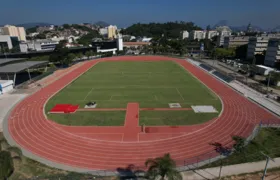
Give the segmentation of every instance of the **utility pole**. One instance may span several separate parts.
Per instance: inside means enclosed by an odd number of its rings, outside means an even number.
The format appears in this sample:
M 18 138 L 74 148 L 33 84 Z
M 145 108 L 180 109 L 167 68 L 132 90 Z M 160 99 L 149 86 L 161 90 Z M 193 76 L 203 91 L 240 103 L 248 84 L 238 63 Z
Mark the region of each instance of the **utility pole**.
M 265 179 L 266 174 L 269 161 L 270 160 L 272 160 L 274 163 L 275 161 L 267 155 L 262 152 L 260 153 L 266 157 L 266 163 L 262 178 L 262 180 L 266 180 Z
M 270 71 L 269 73 L 267 85 L 267 93 L 268 95 L 270 81 L 271 75 Z

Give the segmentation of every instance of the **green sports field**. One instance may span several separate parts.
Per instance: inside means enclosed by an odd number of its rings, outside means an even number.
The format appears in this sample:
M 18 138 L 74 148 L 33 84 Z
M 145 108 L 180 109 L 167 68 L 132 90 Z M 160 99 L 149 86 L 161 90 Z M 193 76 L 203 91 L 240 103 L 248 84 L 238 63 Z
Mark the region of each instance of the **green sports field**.
M 98 104 L 96 108 L 125 108 L 129 102 L 138 102 L 141 108 L 168 108 L 170 103 L 179 103 L 184 108 L 188 108 L 192 105 L 213 105 L 219 112 L 222 106 L 218 97 L 189 73 L 176 63 L 171 61 L 112 61 L 108 62 L 100 62 L 93 67 L 49 100 L 46 106 L 46 113 L 57 104 L 79 104 L 82 109 L 86 103 L 94 101 Z M 49 114 L 48 118 L 61 124 L 80 126 L 92 125 L 105 126 L 120 126 L 124 124 L 125 115 L 125 111 L 116 111 L 112 112 L 77 112 L 74 114 Z M 219 113 L 213 113 L 197 114 L 192 111 L 140 111 L 140 124 L 144 123 L 147 125 L 187 125 L 203 123 L 217 116 Z

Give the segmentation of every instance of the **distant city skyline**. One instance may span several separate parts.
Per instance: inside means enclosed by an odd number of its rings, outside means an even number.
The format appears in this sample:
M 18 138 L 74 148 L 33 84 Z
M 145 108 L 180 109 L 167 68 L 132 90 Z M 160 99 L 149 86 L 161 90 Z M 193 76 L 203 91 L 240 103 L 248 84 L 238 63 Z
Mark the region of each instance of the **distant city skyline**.
M 242 26 L 250 23 L 265 28 L 274 28 L 280 24 L 276 17 L 280 17 L 280 12 L 278 9 L 280 6 L 280 0 L 269 0 L 269 2 L 261 0 L 250 0 L 246 1 L 242 0 L 229 1 L 219 0 L 212 1 L 204 0 L 197 1 L 181 0 L 172 1 L 168 0 L 143 0 L 135 2 L 130 0 L 122 0 L 118 1 L 110 0 L 105 1 L 93 0 L 82 0 L 71 2 L 64 0 L 55 1 L 53 0 L 45 1 L 29 0 L 27 1 L 13 0 L 2 2 L 0 8 L 0 25 L 11 24 L 18 24 L 38 22 L 42 22 L 54 24 L 75 23 L 81 23 L 85 22 L 92 23 L 99 21 L 103 21 L 122 27 L 126 27 L 132 24 L 140 22 L 142 23 L 176 21 L 191 21 L 204 28 L 209 24 L 213 26 L 221 20 L 227 20 L 229 25 L 234 26 Z

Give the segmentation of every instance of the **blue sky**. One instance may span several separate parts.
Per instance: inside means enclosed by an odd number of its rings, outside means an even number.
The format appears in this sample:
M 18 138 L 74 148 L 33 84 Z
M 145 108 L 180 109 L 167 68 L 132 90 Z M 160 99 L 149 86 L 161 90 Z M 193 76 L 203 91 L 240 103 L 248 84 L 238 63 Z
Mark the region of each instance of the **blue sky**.
M 192 21 L 204 28 L 208 24 L 214 25 L 221 20 L 228 20 L 230 25 L 246 25 L 250 22 L 255 25 L 267 28 L 274 27 L 280 24 L 280 0 L 117 0 L 32 0 L 8 0 L 0 3 L 0 24 L 16 24 L 34 22 L 44 22 L 56 24 L 89 22 L 92 23 L 100 20 L 123 27 L 139 22 L 162 22 L 178 20 L 188 21 Z

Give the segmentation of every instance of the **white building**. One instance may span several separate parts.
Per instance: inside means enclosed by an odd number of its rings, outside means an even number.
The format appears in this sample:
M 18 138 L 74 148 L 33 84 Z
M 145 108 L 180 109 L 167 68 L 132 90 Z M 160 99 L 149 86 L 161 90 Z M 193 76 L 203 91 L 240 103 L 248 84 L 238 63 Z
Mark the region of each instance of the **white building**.
M 187 31 L 183 31 L 182 34 L 182 39 L 190 38 L 189 37 L 189 32 Z
M 270 37 L 265 36 L 263 37 L 250 37 L 249 39 L 247 53 L 247 59 L 253 59 L 256 54 L 262 54 L 266 49 L 267 51 L 268 42 L 270 38 Z
M 231 36 L 232 30 L 227 26 L 220 26 L 216 28 L 216 29 L 219 34 L 217 40 L 217 46 L 223 46 L 224 44 L 224 38 L 227 37 Z
M 8 35 L 0 35 L 0 49 L 5 48 L 5 47 L 9 49 L 12 49 L 13 47 L 11 39 L 12 38 Z
M 101 28 L 99 29 L 99 33 L 103 36 L 107 36 L 108 34 L 108 28 L 106 26 L 105 28 Z
M 121 35 L 119 35 L 117 41 L 117 48 L 119 51 L 123 51 L 123 40 Z
M 206 33 L 206 39 L 211 39 L 215 36 L 218 36 L 219 35 L 218 31 L 212 30 L 208 31 Z
M 280 39 L 272 38 L 270 38 L 268 44 L 266 54 L 264 62 L 265 65 L 273 67 L 275 66 L 275 63 L 280 63 Z
M 21 52 L 36 51 L 49 51 L 54 50 L 57 44 L 59 44 L 59 42 L 58 41 L 54 41 L 47 39 L 44 39 L 40 40 L 32 41 L 28 41 L 21 43 L 20 44 L 20 50 Z
M 202 30 L 195 30 L 191 31 L 191 32 L 189 36 L 190 40 L 198 40 L 198 41 L 202 39 L 205 39 L 206 35 L 206 32 Z
M 151 38 L 144 37 L 144 39 L 143 37 L 141 41 L 144 42 L 149 42 L 153 39 Z
M 18 37 L 19 40 L 22 41 L 26 41 L 26 33 L 24 28 L 22 27 L 18 27 L 10 25 L 7 25 L 1 28 L 2 29 L 2 33 L 3 35 L 7 35 L 11 36 Z
M 249 40 L 249 36 L 232 36 L 230 37 L 224 37 L 224 48 L 233 48 L 238 47 L 243 45 L 248 44 Z

